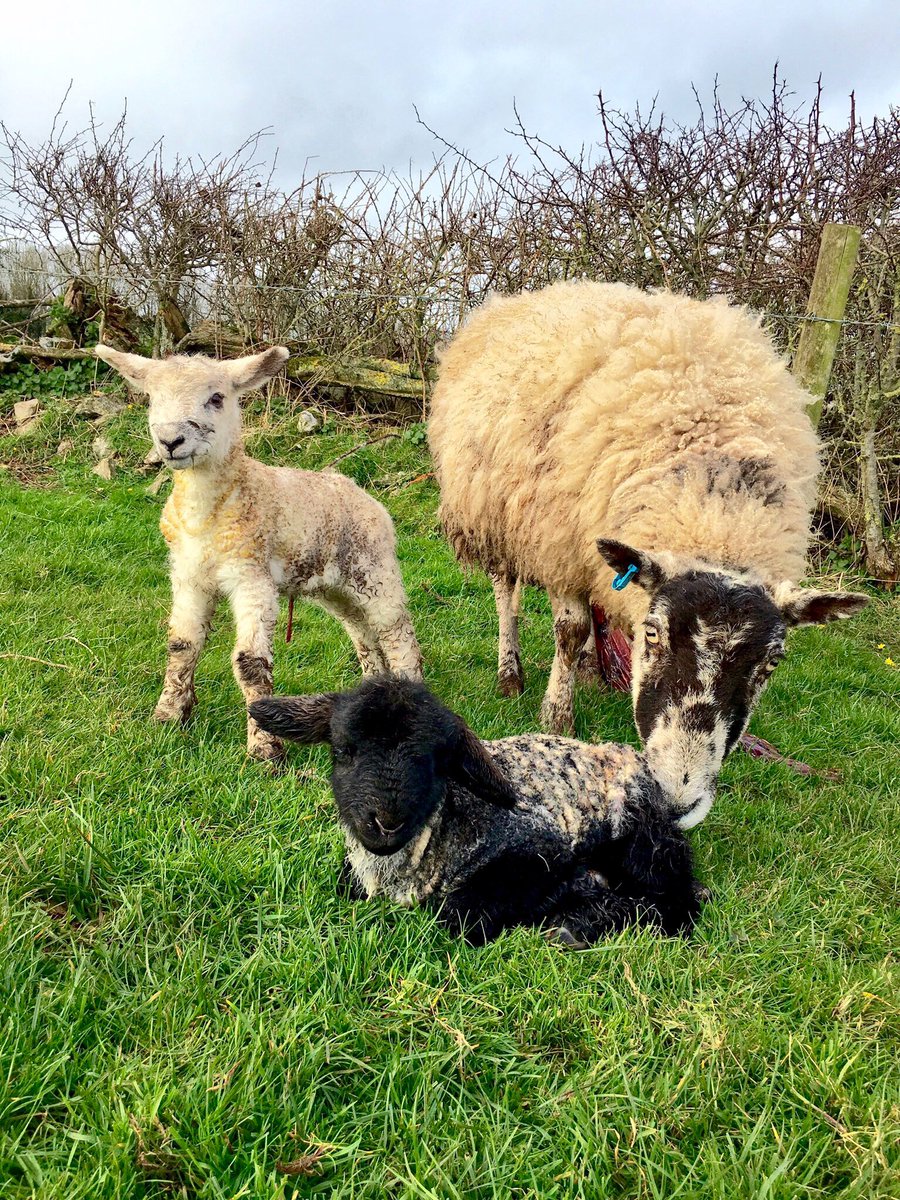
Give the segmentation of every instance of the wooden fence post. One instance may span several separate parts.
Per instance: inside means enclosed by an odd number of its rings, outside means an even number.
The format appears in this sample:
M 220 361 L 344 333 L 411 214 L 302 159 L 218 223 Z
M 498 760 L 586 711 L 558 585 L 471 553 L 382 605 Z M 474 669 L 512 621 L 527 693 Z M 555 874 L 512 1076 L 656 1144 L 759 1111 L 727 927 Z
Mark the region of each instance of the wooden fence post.
M 840 333 L 840 322 L 844 314 L 858 254 L 861 232 L 858 226 L 830 223 L 823 228 L 816 268 L 807 307 L 807 316 L 820 319 L 806 321 L 803 325 L 792 365 L 793 374 L 815 399 L 807 408 L 814 427 L 818 427 Z

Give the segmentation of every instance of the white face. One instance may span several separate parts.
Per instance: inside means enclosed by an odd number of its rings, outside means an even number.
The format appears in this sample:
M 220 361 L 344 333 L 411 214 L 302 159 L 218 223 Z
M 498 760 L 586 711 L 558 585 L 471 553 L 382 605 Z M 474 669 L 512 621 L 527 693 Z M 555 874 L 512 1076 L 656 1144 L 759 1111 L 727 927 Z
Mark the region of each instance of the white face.
M 238 395 L 226 371 L 202 370 L 198 372 L 184 369 L 173 378 L 164 373 L 159 377 L 150 376 L 147 383 L 149 398 L 148 424 L 154 445 L 163 462 L 176 470 L 198 466 L 205 462 L 220 463 L 240 440 L 241 420 Z
M 154 445 L 163 462 L 175 470 L 218 465 L 241 441 L 240 395 L 262 384 L 279 370 L 288 356 L 287 348 L 276 347 L 257 355 L 221 361 L 199 356 L 152 360 L 98 345 L 96 354 L 116 369 L 131 385 L 149 396 L 148 424 Z

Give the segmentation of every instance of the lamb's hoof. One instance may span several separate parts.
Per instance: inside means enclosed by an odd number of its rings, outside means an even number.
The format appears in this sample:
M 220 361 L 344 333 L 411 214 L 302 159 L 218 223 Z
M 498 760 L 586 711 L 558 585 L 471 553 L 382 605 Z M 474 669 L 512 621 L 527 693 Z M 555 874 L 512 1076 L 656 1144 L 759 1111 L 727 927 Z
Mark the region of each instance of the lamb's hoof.
M 694 882 L 692 886 L 693 895 L 696 900 L 701 903 L 708 903 L 712 898 L 713 892 L 709 887 L 698 882 Z
M 176 699 L 161 697 L 153 713 L 154 720 L 161 723 L 176 723 L 185 724 L 189 719 L 194 707 L 193 697 L 186 702 L 183 698 Z
M 565 926 L 560 926 L 551 928 L 546 930 L 544 935 L 547 940 L 561 945 L 570 950 L 584 950 L 589 948 L 589 943 L 578 938 Z
M 272 738 L 264 740 L 254 740 L 248 742 L 248 756 L 257 761 L 264 763 L 277 773 L 283 769 L 286 761 L 286 754 L 283 744 L 277 739 Z

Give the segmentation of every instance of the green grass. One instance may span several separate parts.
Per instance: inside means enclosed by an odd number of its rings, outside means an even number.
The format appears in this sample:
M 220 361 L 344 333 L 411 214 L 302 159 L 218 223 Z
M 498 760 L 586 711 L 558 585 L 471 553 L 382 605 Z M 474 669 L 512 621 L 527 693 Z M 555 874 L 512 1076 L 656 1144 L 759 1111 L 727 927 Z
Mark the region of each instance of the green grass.
M 62 406 L 51 410 L 41 437 L 1 440 L 0 547 L 0 807 L 3 824 L 0 930 L 0 1196 L 76 1200 L 149 1197 L 633 1197 L 717 1200 L 900 1196 L 900 1017 L 897 986 L 900 673 L 882 660 L 900 657 L 898 606 L 882 598 L 853 624 L 797 632 L 752 728 L 816 767 L 840 767 L 842 783 L 811 779 L 737 755 L 727 763 L 714 813 L 692 835 L 700 875 L 714 893 L 692 940 L 670 942 L 633 930 L 582 955 L 563 952 L 522 929 L 481 950 L 452 941 L 427 914 L 337 899 L 334 884 L 340 852 L 322 749 L 292 751 L 289 774 L 276 778 L 244 757 L 244 714 L 230 671 L 231 630 L 223 609 L 198 673 L 199 708 L 187 730 L 157 727 L 149 719 L 162 679 L 168 587 L 155 499 L 132 469 L 147 448 L 140 409 L 128 410 L 106 430 L 126 466 L 111 486 L 91 475 L 82 457 L 95 431 L 77 431 Z M 396 518 L 410 601 L 434 689 L 486 736 L 534 729 L 552 649 L 546 599 L 530 595 L 523 637 L 528 691 L 514 702 L 494 696 L 495 620 L 486 580 L 463 577 L 435 529 L 436 490 L 416 434 L 380 442 L 339 464 L 379 494 Z M 353 684 L 357 665 L 339 626 L 312 608 L 297 606 L 294 642 L 276 646 L 276 690 L 296 692 Z M 319 466 L 368 436 L 341 424 L 294 447 L 287 422 L 263 418 L 252 445 L 261 456 Z M 627 699 L 587 689 L 577 697 L 581 736 L 636 740 Z M 77 450 L 64 464 L 52 457 L 57 435 L 74 437 Z M 303 1159 L 308 1174 L 283 1175 L 277 1165 Z

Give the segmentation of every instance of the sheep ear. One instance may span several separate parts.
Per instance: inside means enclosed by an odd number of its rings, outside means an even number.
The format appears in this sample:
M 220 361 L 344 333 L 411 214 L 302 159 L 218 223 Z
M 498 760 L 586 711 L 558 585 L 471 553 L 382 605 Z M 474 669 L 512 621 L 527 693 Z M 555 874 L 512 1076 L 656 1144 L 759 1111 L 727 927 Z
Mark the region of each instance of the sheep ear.
M 228 370 L 234 386 L 239 393 L 259 387 L 278 372 L 290 356 L 288 349 L 283 346 L 276 346 L 258 354 L 244 357 L 224 363 Z
M 618 577 L 624 577 L 632 566 L 638 570 L 630 576 L 630 581 L 652 594 L 668 579 L 668 573 L 657 558 L 645 551 L 637 549 L 617 540 L 601 538 L 597 540 L 597 549 L 606 562 L 616 573 Z
M 94 349 L 95 355 L 115 369 L 134 389 L 141 391 L 146 391 L 148 378 L 155 365 L 155 361 L 141 356 L 120 351 L 98 343 Z
M 461 719 L 457 717 L 457 731 L 454 748 L 451 752 L 448 773 L 456 782 L 483 800 L 502 808 L 513 808 L 517 802 L 517 795 L 511 783 L 496 764 L 478 737 Z
M 248 710 L 251 718 L 265 730 L 280 737 L 306 744 L 331 741 L 330 725 L 337 693 L 327 693 L 293 697 L 266 697 L 251 703 Z
M 775 600 L 787 625 L 791 626 L 820 624 L 839 619 L 846 619 L 856 614 L 869 603 L 869 597 L 863 593 L 843 592 L 829 592 L 806 588 L 799 588 L 787 582 L 780 585 L 775 592 Z

